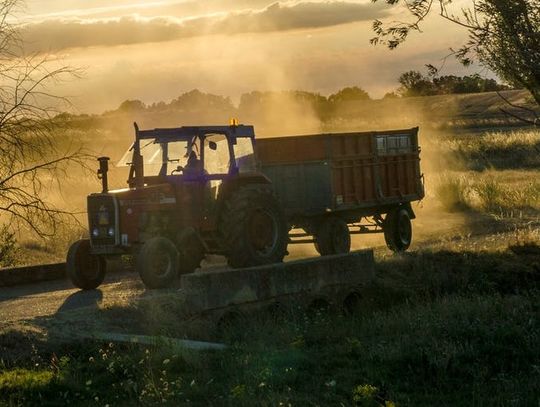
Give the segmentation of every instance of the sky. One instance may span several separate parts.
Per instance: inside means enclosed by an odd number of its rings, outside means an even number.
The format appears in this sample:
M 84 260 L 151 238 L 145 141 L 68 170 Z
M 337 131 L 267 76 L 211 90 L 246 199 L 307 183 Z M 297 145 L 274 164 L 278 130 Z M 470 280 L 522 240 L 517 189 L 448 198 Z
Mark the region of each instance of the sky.
M 346 86 L 361 86 L 374 97 L 380 97 L 397 87 L 400 73 L 413 69 L 422 70 L 427 63 L 438 65 L 449 52 L 449 47 L 457 47 L 466 40 L 466 31 L 435 16 L 426 22 L 422 34 L 415 35 L 396 51 L 368 43 L 373 34 L 371 27 L 373 20 L 393 21 L 407 18 L 401 9 L 365 0 L 297 0 L 291 1 L 247 0 L 28 0 L 16 18 L 22 27 L 27 52 L 52 55 L 58 63 L 80 68 L 83 76 L 56 85 L 59 92 L 70 97 L 77 112 L 98 113 L 115 108 L 126 99 L 139 99 L 147 103 L 170 100 L 192 89 L 229 96 L 236 102 L 242 93 L 254 90 L 283 90 L 300 89 L 328 95 Z M 451 59 L 446 63 L 444 74 L 471 74 L 481 70 L 478 66 L 466 70 Z

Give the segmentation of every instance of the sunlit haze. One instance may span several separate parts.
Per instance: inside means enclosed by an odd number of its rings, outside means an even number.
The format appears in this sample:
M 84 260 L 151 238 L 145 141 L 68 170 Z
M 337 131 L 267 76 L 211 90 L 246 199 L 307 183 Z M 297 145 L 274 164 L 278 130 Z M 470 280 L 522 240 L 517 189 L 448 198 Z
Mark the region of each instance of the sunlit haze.
M 60 90 L 71 98 L 78 112 L 99 112 L 115 108 L 125 99 L 139 99 L 147 103 L 170 100 L 191 89 L 230 96 L 235 102 L 242 93 L 253 90 L 279 90 L 302 89 L 327 95 L 345 86 L 360 86 L 376 98 L 396 88 L 399 74 L 410 69 L 422 69 L 426 63 L 440 64 L 450 48 L 459 46 L 467 36 L 464 30 L 435 17 L 426 23 L 423 34 L 415 35 L 399 49 L 392 52 L 381 46 L 375 47 L 368 42 L 372 35 L 371 26 L 373 19 L 392 20 L 403 18 L 391 6 L 365 1 L 329 1 L 213 0 L 156 1 L 128 0 L 103 1 L 63 0 L 28 0 L 21 15 L 28 52 L 49 53 L 68 65 L 84 69 L 83 77 L 62 85 Z M 482 70 L 478 66 L 465 69 L 452 60 L 446 64 L 445 73 L 474 73 Z

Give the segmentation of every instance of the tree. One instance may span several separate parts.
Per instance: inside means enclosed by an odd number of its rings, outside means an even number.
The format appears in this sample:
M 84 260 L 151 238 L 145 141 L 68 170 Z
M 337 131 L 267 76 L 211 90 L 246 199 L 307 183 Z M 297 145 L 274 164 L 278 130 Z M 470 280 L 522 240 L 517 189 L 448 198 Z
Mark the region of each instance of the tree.
M 477 74 L 461 77 L 453 75 L 436 76 L 436 72 L 430 71 L 426 76 L 418 71 L 409 71 L 400 75 L 398 80 L 401 86 L 397 91 L 402 97 L 421 96 L 456 94 L 477 93 L 494 91 L 509 90 L 508 86 L 500 84 L 495 79 L 486 79 Z
M 19 4 L 18 0 L 0 0 L 0 218 L 4 223 L 9 220 L 10 226 L 25 226 L 42 237 L 54 235 L 58 226 L 74 215 L 61 209 L 46 200 L 43 196 L 53 182 L 60 184 L 71 164 L 76 163 L 83 166 L 86 156 L 79 147 L 72 148 L 70 144 L 55 137 L 59 122 L 52 119 L 68 101 L 50 93 L 49 86 L 59 80 L 65 75 L 73 75 L 77 72 L 66 66 L 52 67 L 55 63 L 46 57 L 26 56 L 16 26 L 13 22 Z
M 400 97 L 400 95 L 398 93 L 394 92 L 387 92 L 383 97 L 382 99 L 384 100 L 388 100 L 399 99 Z
M 334 94 L 330 95 L 328 99 L 330 103 L 339 103 L 353 101 L 363 101 L 371 99 L 368 93 L 364 90 L 358 87 L 354 86 L 355 87 L 347 87 L 342 89 Z
M 146 110 L 146 106 L 142 101 L 138 100 L 124 100 L 126 101 L 122 102 L 118 109 L 119 111 L 126 112 L 138 112 Z
M 220 111 L 229 111 L 234 109 L 230 98 L 202 92 L 197 89 L 194 89 L 181 95 L 172 101 L 170 105 L 175 108 L 183 110 L 193 111 L 214 109 Z
M 382 0 L 390 5 L 401 5 L 409 10 L 412 21 L 393 23 L 387 26 L 377 19 L 372 26 L 377 36 L 370 41 L 375 44 L 384 43 L 392 50 L 405 41 L 411 32 L 421 30 L 421 23 L 429 15 L 436 12 L 443 18 L 461 26 L 469 32 L 469 39 L 461 48 L 452 52 L 463 64 L 468 65 L 476 60 L 493 71 L 510 84 L 522 87 L 530 91 L 536 102 L 540 105 L 540 0 L 470 0 L 470 6 L 461 8 L 460 14 L 453 14 L 452 8 L 458 0 Z
M 428 96 L 436 94 L 434 85 L 429 78 L 424 76 L 423 74 L 417 71 L 409 71 L 404 73 L 400 76 L 398 80 L 401 86 L 398 90 L 399 94 L 404 97 L 419 96 Z

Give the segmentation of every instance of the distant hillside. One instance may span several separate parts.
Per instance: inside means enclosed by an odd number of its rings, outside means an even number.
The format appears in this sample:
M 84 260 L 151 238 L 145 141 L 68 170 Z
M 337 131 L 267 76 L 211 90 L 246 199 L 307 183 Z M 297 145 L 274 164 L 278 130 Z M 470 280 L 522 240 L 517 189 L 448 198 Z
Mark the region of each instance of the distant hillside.
M 381 121 L 385 125 L 418 125 L 442 128 L 497 126 L 508 126 L 521 125 L 522 123 L 501 110 L 520 116 L 527 115 L 528 112 L 516 107 L 511 106 L 501 98 L 497 92 L 487 92 L 483 93 L 454 95 L 444 95 L 375 100 L 368 103 L 347 103 L 342 105 L 336 113 L 336 120 L 341 120 L 352 125 L 364 122 L 367 126 L 377 126 Z M 499 93 L 515 106 L 522 106 L 534 110 L 540 115 L 540 108 L 536 105 L 528 92 L 523 90 L 510 90 Z
M 67 124 L 70 129 L 85 132 L 107 131 L 110 142 L 119 137 L 124 141 L 126 133 L 131 134 L 134 121 L 138 122 L 141 128 L 168 127 L 199 124 L 227 124 L 230 118 L 237 118 L 243 123 L 254 124 L 260 136 L 266 136 L 333 131 L 364 130 L 420 126 L 438 128 L 460 128 L 522 125 L 519 121 L 503 113 L 501 108 L 517 115 L 527 114 L 523 110 L 510 106 L 495 92 L 472 94 L 398 98 L 352 100 L 340 100 L 329 103 L 326 98 L 306 92 L 261 93 L 262 97 L 234 106 L 229 99 L 220 96 L 203 94 L 199 92 L 196 99 L 180 101 L 181 97 L 169 104 L 161 103 L 148 106 L 139 105 L 137 101 L 126 103 L 117 110 L 98 115 L 61 115 L 56 119 Z M 502 95 L 512 103 L 540 111 L 526 91 L 503 91 Z

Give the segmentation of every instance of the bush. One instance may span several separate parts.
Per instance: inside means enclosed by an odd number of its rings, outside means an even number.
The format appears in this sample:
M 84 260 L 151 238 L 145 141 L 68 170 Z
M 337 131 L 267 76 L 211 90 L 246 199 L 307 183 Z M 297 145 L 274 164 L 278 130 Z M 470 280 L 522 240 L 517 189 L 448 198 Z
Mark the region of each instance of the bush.
M 455 173 L 446 172 L 439 176 L 435 189 L 435 195 L 446 211 L 453 212 L 470 208 L 469 207 L 469 197 L 470 191 L 468 182 L 464 176 L 453 174 Z
M 11 267 L 15 265 L 17 261 L 18 257 L 18 251 L 17 242 L 15 237 L 15 233 L 10 231 L 7 225 L 5 225 L 0 228 L 0 267 Z
M 479 203 L 481 208 L 488 212 L 496 212 L 505 206 L 505 191 L 499 183 L 492 179 L 485 179 L 474 185 L 473 188 L 479 199 Z

